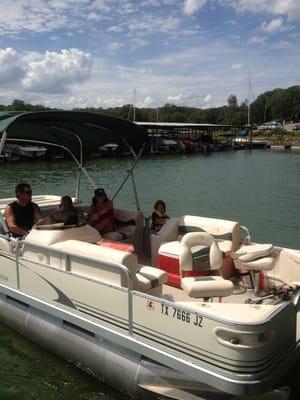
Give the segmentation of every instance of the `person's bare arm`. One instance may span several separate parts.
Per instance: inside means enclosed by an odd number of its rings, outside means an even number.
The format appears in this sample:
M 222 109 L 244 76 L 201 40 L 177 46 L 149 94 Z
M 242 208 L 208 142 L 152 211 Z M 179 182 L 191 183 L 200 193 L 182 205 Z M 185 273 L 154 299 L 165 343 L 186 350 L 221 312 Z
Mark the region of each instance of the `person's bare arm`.
M 34 222 L 36 222 L 44 217 L 43 216 L 43 215 L 38 205 L 36 204 L 34 204 Z
M 5 214 L 6 222 L 10 232 L 17 234 L 15 235 L 23 236 L 28 234 L 28 231 L 17 226 L 14 213 L 11 207 L 9 206 L 7 206 L 5 210 Z

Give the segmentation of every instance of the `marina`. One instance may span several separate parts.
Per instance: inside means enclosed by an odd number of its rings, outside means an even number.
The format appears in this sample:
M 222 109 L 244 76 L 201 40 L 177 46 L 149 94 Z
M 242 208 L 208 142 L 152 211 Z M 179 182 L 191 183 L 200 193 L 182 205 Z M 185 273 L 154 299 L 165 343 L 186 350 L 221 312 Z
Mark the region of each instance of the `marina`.
M 275 150 L 280 149 L 298 151 L 300 140 L 297 136 L 289 137 L 289 132 L 281 131 L 281 135 L 269 137 L 266 135 L 257 135 L 263 131 L 254 126 L 249 127 L 199 123 L 182 123 L 174 122 L 170 123 L 160 122 L 136 122 L 136 124 L 147 130 L 149 139 L 142 155 L 154 156 L 161 155 L 192 154 L 205 154 L 214 152 L 259 149 L 271 149 Z M 8 144 L 4 146 L 1 156 L 0 162 L 11 162 L 31 160 L 33 159 L 37 161 L 46 160 L 68 159 L 70 155 L 60 149 L 47 146 L 34 146 L 15 144 Z M 89 154 L 89 159 L 112 157 L 130 157 L 131 155 L 127 147 L 122 144 L 114 143 L 107 143 L 99 147 Z M 7 112 L 0 112 L 4 119 Z
M 46 248 L 44 247 L 46 243 L 45 241 L 46 239 L 46 241 L 50 239 L 50 242 L 54 243 L 58 240 L 53 238 L 58 234 L 58 233 L 55 233 L 55 230 L 50 232 L 46 231 L 51 228 L 49 228 L 45 227 L 45 229 L 41 227 L 42 230 L 40 230 L 37 233 L 38 236 L 36 236 L 33 230 L 29 236 L 28 234 L 28 239 L 25 240 L 24 245 L 24 249 L 22 250 L 24 259 L 24 261 L 35 260 L 35 264 L 37 260 L 34 258 L 35 250 L 34 250 L 36 246 L 39 248 L 40 248 L 38 255 L 38 262 L 39 264 L 42 259 L 41 256 L 41 251 L 42 253 L 45 251 L 47 252 Z M 233 395 L 233 394 L 238 395 L 245 395 L 245 392 L 242 391 L 246 390 L 247 395 L 252 393 L 248 392 L 248 389 L 246 389 L 248 385 L 244 382 L 242 385 L 236 381 L 231 381 L 230 385 L 229 382 L 225 377 L 225 380 L 224 382 L 224 377 L 223 375 L 218 384 L 218 380 L 214 379 L 211 383 L 215 388 L 216 389 L 224 391 L 224 389 Z M 187 290 L 178 289 L 174 288 L 171 291 L 171 287 L 167 287 L 167 292 L 164 291 L 165 290 L 164 288 L 162 293 L 168 296 L 169 297 L 164 298 L 164 297 L 158 294 L 158 298 L 162 298 L 164 299 L 162 304 L 163 306 L 162 310 L 163 309 L 168 306 L 169 307 L 170 306 L 174 307 L 174 304 L 169 304 L 167 298 L 170 299 L 170 295 L 174 296 L 174 298 L 175 300 L 177 296 L 179 296 L 177 301 L 176 299 L 175 302 L 176 305 L 178 300 L 181 301 L 186 302 L 188 301 L 193 303 L 194 306 L 197 304 L 192 302 L 195 301 L 191 298 L 195 297 L 191 294 L 189 287 Z M 186 221 L 183 223 L 189 225 L 192 223 L 196 224 L 198 223 L 197 220 L 201 224 L 205 222 L 206 226 L 206 231 L 207 229 L 207 225 L 208 223 L 212 224 L 210 229 L 216 229 L 212 227 L 215 226 L 219 226 L 222 220 L 221 219 L 217 219 L 213 220 L 209 218 L 205 217 L 205 221 L 204 222 L 200 222 L 200 220 L 196 219 L 199 217 L 193 217 L 192 219 L 190 218 L 192 222 L 189 222 L 187 217 L 184 221 Z M 273 381 L 272 380 L 273 384 L 271 383 L 267 383 L 269 378 L 268 377 L 266 374 L 266 380 L 264 385 L 263 381 L 264 383 L 263 379 L 262 382 L 256 384 L 256 385 L 258 392 L 256 392 L 256 394 L 260 393 L 260 395 L 262 391 L 262 387 L 265 387 L 265 385 L 270 388 L 275 384 L 277 378 L 278 379 L 280 375 L 280 373 L 277 377 L 275 373 L 272 377 Z M 43 197 L 38 198 L 37 196 L 36 201 L 39 201 L 41 206 L 46 207 L 51 209 L 51 205 L 54 204 L 52 205 L 58 204 L 54 202 L 57 201 L 56 199 L 52 197 L 48 197 L 42 198 Z M 74 238 L 78 237 L 77 236 L 81 238 L 79 239 L 84 242 L 84 235 L 88 234 L 87 238 L 90 234 L 94 235 L 94 233 L 90 232 L 83 227 L 79 227 L 75 229 L 75 227 L 73 228 L 75 236 Z M 151 391 L 154 393 L 158 394 L 157 391 L 158 389 L 156 388 L 160 388 L 160 391 L 163 386 L 162 384 L 157 381 L 155 385 L 153 387 L 153 384 L 149 386 L 149 383 L 143 383 L 141 387 L 140 385 L 140 388 L 147 391 Z M 109 249 L 109 253 L 105 250 L 105 252 L 103 248 L 101 251 L 101 245 L 99 250 L 99 246 L 97 249 L 97 253 L 102 254 L 102 257 L 107 253 L 108 255 L 109 254 L 109 258 L 110 262 L 115 258 L 113 257 L 120 257 L 120 251 L 118 255 L 114 252 L 110 250 Z M 226 302 L 225 300 L 225 304 L 222 305 L 214 302 L 212 303 L 210 303 L 212 308 L 212 312 L 215 308 L 215 312 L 217 312 L 217 311 L 220 307 L 221 306 L 223 310 L 230 310 L 230 299 L 229 302 Z M 225 221 L 222 222 L 223 225 L 229 227 L 225 229 L 236 229 L 233 227 L 237 226 L 237 224 L 232 222 L 231 223 L 229 219 L 225 224 Z M 281 254 L 285 254 L 285 252 L 290 252 L 290 250 L 286 250 L 281 248 L 282 247 L 275 247 L 274 249 L 276 254 L 283 253 Z M 223 290 L 222 295 L 220 292 L 216 292 L 218 293 L 217 296 L 225 296 L 230 294 L 226 292 L 229 290 L 222 289 L 219 288 L 218 290 Z M 153 271 L 153 264 L 156 264 L 152 262 L 152 267 L 144 267 L 149 269 L 147 270 L 148 274 L 148 279 L 149 277 L 149 273 L 155 273 L 155 267 Z M 163 269 L 161 265 L 160 272 L 160 277 L 157 277 L 158 281 L 161 279 L 164 279 L 164 283 L 166 278 L 165 275 L 162 275 L 162 271 Z M 149 355 L 147 356 L 155 360 L 155 352 L 153 352 L 153 347 L 151 355 L 146 352 L 144 353 Z M 135 242 L 135 247 L 138 254 L 139 254 L 139 248 L 140 244 L 137 242 Z M 200 325 L 201 323 L 200 318 L 198 314 L 196 314 L 196 320 L 198 317 L 198 321 Z M 54 252 L 53 255 L 55 258 L 55 251 L 54 247 L 51 247 L 51 252 Z M 92 239 L 87 239 L 88 242 L 95 241 L 96 241 L 96 237 Z M 187 280 L 181 283 L 185 286 L 185 282 L 187 284 L 189 278 L 183 278 Z M 72 250 L 68 250 L 71 251 L 70 256 L 72 257 L 75 255 L 74 250 L 72 253 Z M 183 309 L 180 310 L 184 310 L 181 312 L 187 313 L 191 313 L 189 312 L 191 311 Z M 185 297 L 186 295 L 182 297 L 182 295 L 184 292 L 188 292 L 186 293 L 188 297 L 188 298 Z M 258 308 L 261 308 L 266 310 L 268 309 L 268 305 L 265 309 L 264 306 L 262 306 Z M 201 296 L 200 294 L 200 297 L 207 297 L 207 296 L 210 297 L 210 295 L 204 295 L 204 294 Z M 79 229 L 81 233 L 79 235 L 75 232 L 77 232 L 77 229 Z M 191 390 L 193 386 L 193 384 L 192 382 L 188 385 L 192 385 L 192 386 L 190 386 L 190 390 Z M 177 387 L 177 389 L 175 384 L 175 389 L 178 390 L 183 390 L 179 388 L 181 387 Z M 155 237 L 153 238 L 154 242 L 157 242 L 157 238 Z M 7 203 L 7 201 L 4 198 L 3 203 L 3 204 Z M 93 330 L 91 326 L 90 326 L 88 330 L 91 331 Z M 170 360 L 171 361 L 166 361 L 167 365 L 172 365 L 168 363 L 172 361 Z M 141 267 L 140 274 L 143 275 L 143 272 Z M 177 220 L 172 221 L 172 219 L 171 218 L 170 222 L 174 223 Z M 39 274 L 43 274 L 42 270 L 44 269 L 40 270 Z M 249 306 L 245 305 L 248 310 L 250 310 Z M 74 268 L 74 271 L 75 275 L 78 275 Z M 269 350 L 269 352 L 271 348 L 268 345 L 267 347 Z M 289 356 L 289 362 L 293 361 L 292 360 Z M 291 328 L 293 331 L 292 324 L 292 319 L 291 322 Z M 151 246 L 152 250 L 151 251 L 153 250 L 155 246 Z M 287 313 L 289 308 L 287 306 L 286 311 Z M 242 323 L 242 321 L 240 321 L 241 327 L 243 326 Z M 130 326 L 130 322 L 129 325 L 129 335 L 130 333 Z M 71 241 L 69 239 L 69 245 L 71 245 Z M 206 373 L 210 374 L 210 372 L 208 371 L 204 373 L 206 374 Z M 200 214 L 198 210 L 196 215 Z M 13 297 L 17 296 L 16 292 L 14 296 L 13 294 Z M 272 312 L 278 308 L 275 307 Z M 277 263 L 278 261 L 280 266 L 280 262 L 278 258 Z M 74 264 L 70 264 L 71 268 L 73 268 L 72 265 Z M 224 385 L 224 384 L 226 380 L 227 382 L 224 387 Z M 210 209 L 210 213 L 214 211 Z M 77 248 L 79 245 L 79 241 L 77 244 Z M 252 248 L 250 247 L 252 246 L 248 246 L 248 249 Z M 155 289 L 155 285 L 151 288 Z M 215 214 L 214 217 L 215 217 L 219 216 Z M 153 302 L 154 299 L 152 298 L 151 302 Z M 284 357 L 283 360 L 279 362 L 284 362 Z M 65 241 L 66 246 L 67 245 L 67 241 Z M 88 249 L 88 245 L 85 245 L 86 247 Z M 33 308 L 35 307 L 31 302 Z M 73 321 L 72 323 L 72 327 L 74 325 Z M 84 329 L 87 329 L 85 328 L 89 325 L 86 325 Z M 191 371 L 187 373 L 189 374 L 188 375 L 192 372 Z M 255 388 L 253 393 L 254 394 L 256 389 Z M 41 242 L 40 243 L 37 241 L 41 240 Z M 135 226 L 138 226 L 138 222 L 136 223 L 137 225 Z M 296 234 L 297 232 L 297 226 L 296 228 Z M 70 234 L 71 231 L 70 230 L 68 234 Z M 281 245 L 285 244 L 281 242 Z M 85 261 L 89 262 L 88 261 L 87 258 Z M 33 327 L 31 328 L 35 330 L 35 328 Z M 202 388 L 201 390 L 207 390 Z M 185 395 L 187 395 L 187 392 L 185 392 Z M 47 258 L 46 254 L 48 253 L 44 253 Z M 61 236 L 61 233 L 59 233 L 59 235 Z M 20 244 L 23 246 L 23 245 L 21 242 Z M 161 253 L 163 252 L 159 253 L 157 254 L 163 254 Z M 295 254 L 297 257 L 297 252 Z M 79 275 L 83 275 L 80 273 L 79 273 Z M 192 289 L 192 293 L 193 291 L 195 289 Z M 294 294 L 296 295 L 296 290 Z M 273 368 L 273 373 L 274 371 L 274 366 Z M 192 391 L 196 390 L 194 386 L 194 390 Z M 208 334 L 208 332 L 204 333 L 207 334 Z M 179 395 L 179 392 L 176 394 Z M 184 212 L 185 213 L 186 213 L 185 209 Z M 27 292 L 28 288 L 27 290 L 24 292 Z M 161 356 L 160 354 L 160 358 L 161 360 Z M 92 246 L 95 246 L 93 245 L 89 245 Z M 217 245 L 216 250 L 218 247 Z M 157 292 L 156 295 L 154 296 L 157 296 Z M 280 312 L 283 312 L 283 308 L 282 311 Z M 207 317 L 209 314 L 208 312 Z M 137 331 L 136 334 L 138 335 Z M 147 378 L 146 381 L 144 382 L 147 382 Z M 174 390 L 174 387 L 173 388 L 172 390 Z M 189 210 L 188 210 L 189 212 L 191 211 Z M 177 212 L 176 215 L 178 215 Z M 86 232 L 86 233 L 83 232 L 87 231 Z M 189 235 L 188 232 L 187 235 Z M 202 236 L 204 235 L 202 234 L 201 234 Z M 59 239 L 60 241 L 62 240 L 60 239 Z M 274 243 L 275 245 L 277 244 L 275 243 Z M 279 242 L 278 245 L 280 245 Z M 92 248 L 91 246 L 91 250 L 92 250 Z M 93 247 L 93 248 L 94 250 L 95 248 Z M 272 250 L 271 247 L 270 250 Z M 71 262 L 73 261 L 71 260 L 70 260 Z M 74 279 L 75 277 L 75 276 L 73 277 Z M 197 298 L 198 296 L 198 295 L 196 296 Z M 152 297 L 148 298 L 151 299 L 151 298 Z M 271 302 L 270 306 L 272 304 Z M 179 306 L 182 307 L 182 306 L 183 305 Z M 191 306 L 192 308 L 194 307 L 192 306 Z M 166 312 L 162 313 L 165 314 L 165 313 Z M 203 316 L 200 317 L 203 318 Z M 155 382 L 155 381 L 156 380 L 152 381 Z M 238 391 L 242 390 L 241 391 L 241 392 Z M 162 394 L 161 391 L 160 394 Z M 252 219 L 251 222 L 252 224 Z M 181 225 L 183 224 L 182 222 Z M 18 255 L 18 250 L 17 253 Z M 220 253 L 215 253 L 218 254 Z M 217 258 L 219 257 L 218 255 Z M 154 258 L 156 257 L 151 257 Z M 74 267 L 75 269 L 75 264 Z M 53 265 L 52 268 L 53 270 Z M 271 280 L 271 275 L 270 278 Z M 230 292 L 231 288 L 229 291 Z M 10 296 L 11 298 L 11 293 Z M 178 307 L 177 305 L 175 306 Z M 65 317 L 64 320 L 66 319 Z M 57 333 L 59 332 L 58 330 Z M 279 369 L 278 372 L 279 374 Z M 106 379 L 107 381 L 107 376 Z M 169 394 L 170 396 L 170 391 Z M 166 394 L 168 393 L 163 393 Z M 27 244 L 26 242 L 27 240 Z M 190 299 L 189 297 L 190 295 Z

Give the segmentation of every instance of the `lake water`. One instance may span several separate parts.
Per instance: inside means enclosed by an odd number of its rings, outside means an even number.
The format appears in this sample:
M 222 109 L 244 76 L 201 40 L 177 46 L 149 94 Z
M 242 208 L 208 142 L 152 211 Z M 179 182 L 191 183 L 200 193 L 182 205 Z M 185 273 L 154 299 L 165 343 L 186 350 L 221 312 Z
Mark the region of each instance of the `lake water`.
M 166 201 L 168 215 L 175 216 L 190 214 L 236 220 L 249 228 L 254 240 L 260 242 L 268 242 L 292 248 L 300 248 L 300 153 L 282 151 L 257 150 L 249 151 L 214 153 L 207 156 L 195 155 L 157 156 L 142 159 L 138 164 L 134 174 L 140 202 L 140 207 L 146 216 L 151 214 L 153 203 L 160 198 Z M 0 324 L 0 399 L 92 399 L 116 400 L 124 397 L 66 362 L 51 354 Z M 62 195 L 66 194 L 75 195 L 76 169 L 72 162 L 51 162 L 4 164 L 0 166 L 1 175 L 0 186 L 1 197 L 13 197 L 15 184 L 25 180 L 31 184 L 34 194 L 48 193 Z M 87 168 L 97 185 L 106 189 L 110 197 L 114 195 L 131 165 L 130 159 L 101 159 L 88 162 Z M 127 208 L 135 208 L 135 202 L 130 179 L 124 189 L 114 201 L 115 205 Z M 283 383 L 291 386 L 292 391 L 291 399 L 299 399 L 300 386 L 296 370 L 284 378 Z M 87 202 L 91 199 L 93 191 L 83 176 L 81 184 L 81 198 Z

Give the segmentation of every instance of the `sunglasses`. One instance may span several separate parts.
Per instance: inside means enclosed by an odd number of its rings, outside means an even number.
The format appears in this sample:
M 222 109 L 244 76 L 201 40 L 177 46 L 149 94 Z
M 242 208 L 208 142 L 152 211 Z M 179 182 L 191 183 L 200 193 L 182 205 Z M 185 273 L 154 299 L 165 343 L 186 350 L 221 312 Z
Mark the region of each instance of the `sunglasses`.
M 23 193 L 28 194 L 32 194 L 32 191 L 30 190 L 24 190 Z

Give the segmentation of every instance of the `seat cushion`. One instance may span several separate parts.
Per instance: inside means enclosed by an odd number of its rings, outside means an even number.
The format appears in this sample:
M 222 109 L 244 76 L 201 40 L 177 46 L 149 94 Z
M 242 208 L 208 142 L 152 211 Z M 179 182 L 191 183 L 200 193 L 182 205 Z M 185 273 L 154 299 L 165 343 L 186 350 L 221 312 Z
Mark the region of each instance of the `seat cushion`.
M 159 255 L 162 255 L 173 258 L 179 258 L 180 248 L 180 242 L 178 241 L 170 241 L 172 242 L 167 242 L 161 245 L 158 252 Z
M 228 240 L 216 239 L 216 241 L 221 251 L 226 254 L 230 253 L 232 249 L 232 241 Z
M 167 242 L 163 244 L 160 246 L 158 254 L 172 258 L 178 259 L 179 258 L 180 250 L 181 243 L 178 241 L 170 241 L 172 242 Z M 192 258 L 196 260 L 196 259 L 204 257 L 209 255 L 209 246 L 201 245 L 196 245 L 189 248 L 192 254 Z
M 109 241 L 121 241 L 123 238 L 122 234 L 118 232 L 114 231 L 110 232 L 109 232 L 102 235 L 103 238 Z
M 139 288 L 142 292 L 146 292 L 153 288 L 157 287 L 161 285 L 167 281 L 167 273 L 157 268 L 151 267 L 142 267 L 136 275 L 136 277 L 139 283 Z
M 267 257 L 263 257 L 256 260 L 251 261 L 247 262 L 241 261 L 240 258 L 234 259 L 234 263 L 236 267 L 236 268 L 257 271 L 267 271 L 272 269 L 274 265 L 277 255 L 275 254 L 270 255 L 272 256 Z
M 101 239 L 97 244 L 101 246 L 106 247 L 112 248 L 116 250 L 125 251 L 125 252 L 134 253 L 134 246 L 131 244 L 119 242 L 110 241 L 105 239 Z
M 136 277 L 138 281 L 139 289 L 137 289 L 143 292 L 146 292 L 152 288 L 151 284 L 151 280 L 138 273 L 136 273 Z
M 166 282 L 167 280 L 167 273 L 164 271 L 160 269 L 152 267 L 145 266 L 141 268 L 140 269 L 138 273 L 144 277 L 148 279 L 152 282 L 152 288 L 155 283 L 155 287 L 156 285 L 160 285 Z
M 200 298 L 217 297 L 221 297 L 230 295 L 233 291 L 233 283 L 218 276 L 208 276 L 204 277 L 186 277 L 181 280 L 183 290 L 191 297 Z
M 256 260 L 260 258 L 265 257 L 270 255 L 273 249 L 273 245 L 271 244 L 250 244 L 252 245 L 247 245 L 243 246 L 238 250 L 237 251 L 232 253 L 232 258 L 237 258 L 242 262 L 248 262 Z

